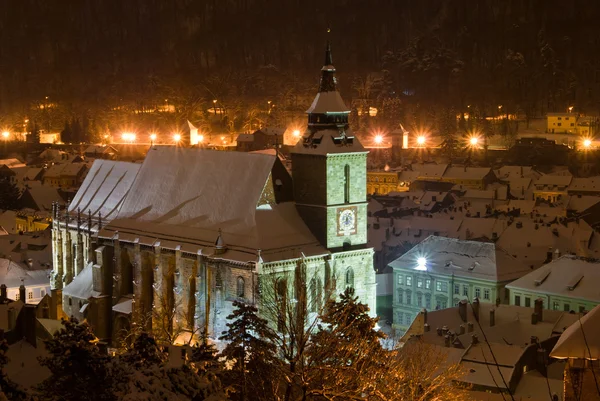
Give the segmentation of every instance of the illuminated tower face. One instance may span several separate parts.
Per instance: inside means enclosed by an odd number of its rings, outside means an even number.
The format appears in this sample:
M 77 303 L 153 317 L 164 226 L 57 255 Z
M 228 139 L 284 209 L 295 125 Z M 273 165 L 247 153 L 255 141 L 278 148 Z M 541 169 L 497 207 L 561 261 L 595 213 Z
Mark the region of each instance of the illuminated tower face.
M 308 116 L 308 125 L 304 136 L 292 150 L 292 164 L 295 199 L 298 211 L 313 233 L 326 248 L 333 249 L 356 247 L 367 243 L 366 230 L 367 205 L 366 200 L 366 168 L 367 152 L 350 131 L 348 123 L 349 110 L 344 103 L 336 87 L 335 67 L 333 66 L 330 45 L 326 51 L 325 64 L 321 70 L 319 91 L 307 112 Z

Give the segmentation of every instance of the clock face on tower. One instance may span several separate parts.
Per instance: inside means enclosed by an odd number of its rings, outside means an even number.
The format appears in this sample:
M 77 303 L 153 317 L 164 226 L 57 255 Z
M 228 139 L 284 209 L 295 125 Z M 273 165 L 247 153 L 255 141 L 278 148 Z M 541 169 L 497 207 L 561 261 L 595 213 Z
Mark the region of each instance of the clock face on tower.
M 337 231 L 338 236 L 348 235 L 356 233 L 357 221 L 357 211 L 356 207 L 337 208 Z

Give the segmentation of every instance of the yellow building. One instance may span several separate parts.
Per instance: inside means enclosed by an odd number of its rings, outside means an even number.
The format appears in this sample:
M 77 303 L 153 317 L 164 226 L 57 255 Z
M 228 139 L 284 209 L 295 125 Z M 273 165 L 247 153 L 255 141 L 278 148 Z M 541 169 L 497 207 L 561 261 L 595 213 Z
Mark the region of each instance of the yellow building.
M 568 188 L 574 178 L 570 175 L 561 176 L 557 175 L 549 175 L 547 174 L 540 177 L 534 184 L 533 195 L 534 199 L 538 199 L 538 198 L 546 200 L 550 202 L 555 202 L 568 196 Z
M 391 192 L 398 191 L 399 189 L 398 182 L 398 176 L 397 172 L 381 171 L 371 171 L 367 173 L 367 193 L 370 195 L 386 195 Z
M 577 115 L 572 113 L 547 113 L 547 133 L 570 133 L 575 134 L 577 131 L 576 122 L 577 124 Z
M 17 232 L 29 232 L 42 231 L 49 227 L 52 222 L 51 216 L 46 213 L 33 211 L 22 210 L 17 213 L 15 219 L 15 226 Z

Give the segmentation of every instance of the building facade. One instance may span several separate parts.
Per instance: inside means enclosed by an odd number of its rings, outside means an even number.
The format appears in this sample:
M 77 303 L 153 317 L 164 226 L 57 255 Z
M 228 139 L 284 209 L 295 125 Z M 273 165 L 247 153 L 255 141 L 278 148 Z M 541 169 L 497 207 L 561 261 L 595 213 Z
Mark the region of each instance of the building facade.
M 509 300 L 511 305 L 531 307 L 535 299 L 542 299 L 544 308 L 554 310 L 582 312 L 591 310 L 600 304 L 600 295 L 597 290 L 597 284 L 600 279 L 600 266 L 597 260 L 568 255 L 560 256 L 555 250 L 553 261 L 528 274 L 506 286 L 509 292 Z
M 511 281 L 531 271 L 493 243 L 462 240 L 435 236 L 430 236 L 399 258 L 389 264 L 393 271 L 393 283 L 394 290 L 392 302 L 393 314 L 393 327 L 398 330 L 405 331 L 421 310 L 438 310 L 456 306 L 461 300 L 478 298 L 483 303 L 506 303 L 504 286 Z
M 375 274 L 373 268 L 373 249 L 366 246 L 366 151 L 348 129 L 348 111 L 337 90 L 331 52 L 328 47 L 318 95 L 308 111 L 308 126 L 302 140 L 292 149 L 293 180 L 277 156 L 265 153 L 226 152 L 195 148 L 158 147 L 149 151 L 142 165 L 104 160 L 96 160 L 76 196 L 66 210 L 55 209 L 53 222 L 54 266 L 52 289 L 56 312 L 88 319 L 98 337 L 113 342 L 135 322 L 168 334 L 166 342 L 187 342 L 204 335 L 216 338 L 224 330 L 235 299 L 254 304 L 274 324 L 285 318 L 269 316 L 263 306 L 274 297 L 280 306 L 305 300 L 307 309 L 316 317 L 328 298 L 351 286 L 375 315 Z

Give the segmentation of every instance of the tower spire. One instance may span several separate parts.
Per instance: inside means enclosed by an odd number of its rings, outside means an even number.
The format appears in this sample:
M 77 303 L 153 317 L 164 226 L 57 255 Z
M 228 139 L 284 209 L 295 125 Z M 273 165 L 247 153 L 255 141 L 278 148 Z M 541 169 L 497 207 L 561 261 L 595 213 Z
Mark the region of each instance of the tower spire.
M 331 48 L 331 44 L 329 40 L 327 42 L 325 56 L 325 61 L 324 65 L 327 66 L 331 66 L 333 65 Z

